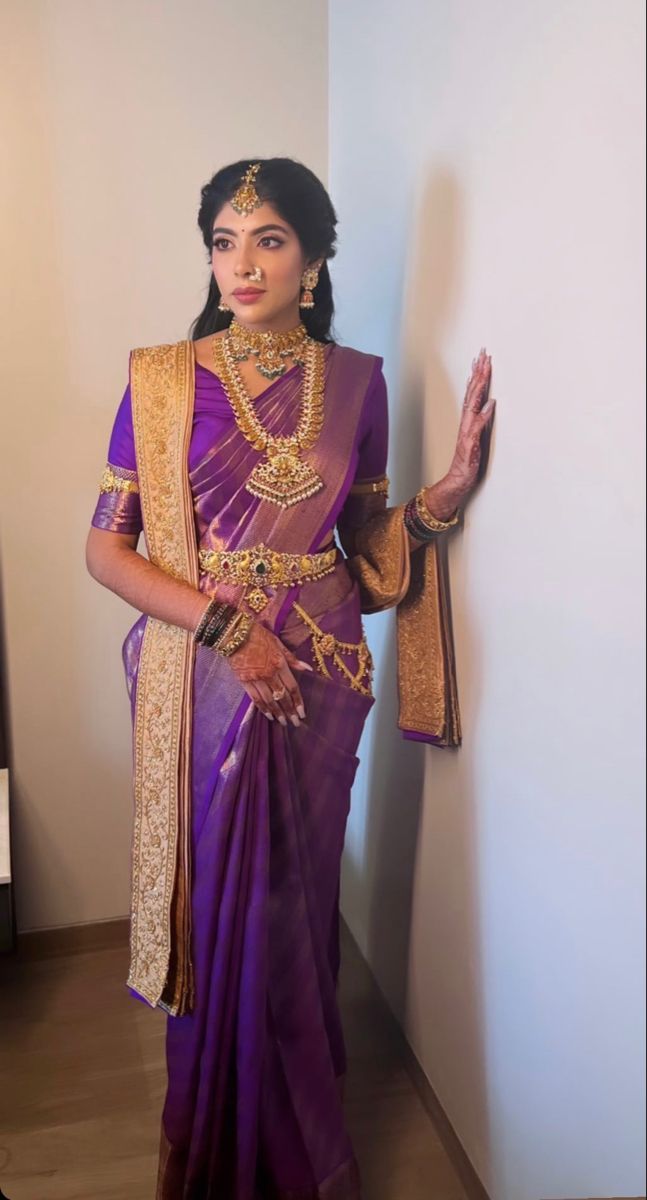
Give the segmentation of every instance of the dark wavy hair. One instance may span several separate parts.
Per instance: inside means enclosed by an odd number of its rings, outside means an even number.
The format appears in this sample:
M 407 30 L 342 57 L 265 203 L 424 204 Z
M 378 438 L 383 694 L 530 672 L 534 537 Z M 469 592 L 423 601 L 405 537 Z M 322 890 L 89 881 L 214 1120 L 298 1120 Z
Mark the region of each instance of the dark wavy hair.
M 210 266 L 212 253 L 212 230 L 215 218 L 225 203 L 231 199 L 250 165 L 260 162 L 261 167 L 254 180 L 259 197 L 271 204 L 296 232 L 307 262 L 320 258 L 327 260 L 335 256 L 337 216 L 327 191 L 316 175 L 303 164 L 290 158 L 245 159 L 223 167 L 202 187 L 198 223 L 207 249 Z M 310 336 L 320 342 L 327 343 L 336 339 L 330 334 L 334 310 L 331 282 L 327 262 L 323 262 L 317 284 L 313 290 L 314 308 L 301 310 L 300 317 Z M 221 294 L 212 271 L 204 309 L 190 326 L 189 339 L 193 340 L 227 328 L 234 314 L 218 310 Z

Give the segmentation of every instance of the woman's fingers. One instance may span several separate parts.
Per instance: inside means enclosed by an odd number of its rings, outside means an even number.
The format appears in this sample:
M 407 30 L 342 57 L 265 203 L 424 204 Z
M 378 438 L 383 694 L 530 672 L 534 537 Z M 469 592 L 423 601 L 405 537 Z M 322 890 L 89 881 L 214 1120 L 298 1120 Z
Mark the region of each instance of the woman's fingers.
M 280 723 L 285 725 L 287 723 L 285 714 L 279 702 L 275 700 L 273 694 L 276 689 L 273 686 L 272 681 L 262 680 L 257 680 L 257 686 L 266 706 L 273 715 Z
M 279 681 L 279 690 L 283 686 L 286 690 L 280 702 L 287 715 L 295 724 L 299 724 L 299 719 L 305 719 L 305 709 L 300 689 L 293 673 L 285 658 L 277 670 L 275 678 Z
M 479 356 L 474 362 L 472 374 L 467 387 L 463 408 L 469 421 L 473 412 L 480 410 L 486 400 L 491 374 L 491 358 L 482 350 Z
M 261 694 L 257 682 L 249 682 L 243 685 L 250 696 L 256 705 L 265 716 L 273 721 L 274 717 L 267 704 L 265 699 Z
M 297 726 L 306 715 L 300 690 L 287 659 L 286 652 L 293 661 L 294 669 L 312 669 L 309 664 L 296 659 L 284 646 L 278 637 L 259 623 L 254 623 L 248 640 L 231 656 L 230 665 L 249 694 L 266 716 L 271 715 L 285 725 L 288 718 Z

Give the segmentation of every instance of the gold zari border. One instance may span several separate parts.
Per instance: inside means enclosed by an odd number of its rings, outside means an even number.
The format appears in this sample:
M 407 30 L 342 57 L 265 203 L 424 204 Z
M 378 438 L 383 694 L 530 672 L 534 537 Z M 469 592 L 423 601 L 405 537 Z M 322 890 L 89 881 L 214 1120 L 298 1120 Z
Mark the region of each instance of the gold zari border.
M 439 746 L 461 745 L 462 735 L 456 676 L 446 548 L 442 539 L 433 540 L 411 554 L 408 535 L 404 522 L 404 504 L 378 513 L 355 532 L 354 555 L 347 560 L 348 570 L 359 581 L 362 612 L 373 613 L 396 605 L 397 667 L 399 705 L 398 728 L 431 738 Z
M 134 818 L 131 908 L 131 958 L 128 984 L 152 1005 L 178 1016 L 193 1005 L 193 977 L 190 951 L 190 739 L 192 679 L 194 648 L 190 632 L 151 617 L 147 618 L 138 671 L 134 728 Z M 186 468 L 194 399 L 194 362 L 191 342 L 134 349 L 131 355 L 131 387 L 134 431 L 144 531 L 150 560 L 174 577 L 198 584 L 198 569 L 189 478 Z

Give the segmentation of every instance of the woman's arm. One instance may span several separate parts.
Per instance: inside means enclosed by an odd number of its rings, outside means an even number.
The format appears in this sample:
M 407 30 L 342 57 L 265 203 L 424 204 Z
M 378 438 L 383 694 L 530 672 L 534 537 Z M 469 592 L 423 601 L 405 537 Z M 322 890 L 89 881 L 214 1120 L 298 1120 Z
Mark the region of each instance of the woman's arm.
M 86 563 L 88 571 L 93 578 L 143 613 L 191 631 L 195 630 L 210 601 L 209 597 L 185 581 L 176 579 L 143 557 L 136 549 L 139 535 L 118 533 L 91 526 L 86 545 Z
M 129 382 L 113 422 L 106 469 L 101 481 L 100 493 L 86 544 L 86 566 L 92 577 L 143 613 L 191 632 L 196 630 L 212 599 L 190 583 L 175 578 L 138 553 L 136 548 L 143 526 L 140 501 Z M 298 725 L 305 714 L 301 693 L 293 674 L 294 670 L 311 669 L 308 664 L 303 664 L 262 621 L 254 620 L 245 642 L 228 657 L 228 663 L 250 696 L 265 715 L 284 724 L 288 718 Z
M 176 579 L 136 552 L 139 534 L 120 534 L 92 526 L 86 544 L 86 565 L 92 577 L 143 613 L 192 632 L 196 629 L 211 599 L 187 582 Z M 254 702 L 266 716 L 285 725 L 289 718 L 295 726 L 306 716 L 301 692 L 293 673 L 297 670 L 312 670 L 309 664 L 302 662 L 271 630 L 254 620 L 246 642 L 226 660 Z M 283 689 L 283 694 L 275 700 L 272 692 Z

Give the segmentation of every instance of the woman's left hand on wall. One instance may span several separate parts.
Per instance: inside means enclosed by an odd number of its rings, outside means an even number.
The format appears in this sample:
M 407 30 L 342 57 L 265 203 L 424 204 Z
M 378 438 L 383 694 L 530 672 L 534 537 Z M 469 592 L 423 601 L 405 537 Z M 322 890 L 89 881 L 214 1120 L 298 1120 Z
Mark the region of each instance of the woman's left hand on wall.
M 457 509 L 462 507 L 486 468 L 487 450 L 497 400 L 488 399 L 491 376 L 491 357 L 482 349 L 477 359 L 473 361 L 471 375 L 468 380 L 454 454 L 447 474 L 437 483 L 425 489 L 425 501 L 430 511 L 441 520 L 447 520 Z

